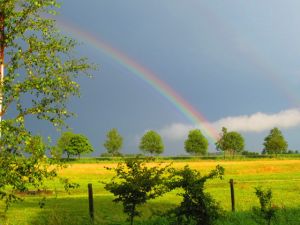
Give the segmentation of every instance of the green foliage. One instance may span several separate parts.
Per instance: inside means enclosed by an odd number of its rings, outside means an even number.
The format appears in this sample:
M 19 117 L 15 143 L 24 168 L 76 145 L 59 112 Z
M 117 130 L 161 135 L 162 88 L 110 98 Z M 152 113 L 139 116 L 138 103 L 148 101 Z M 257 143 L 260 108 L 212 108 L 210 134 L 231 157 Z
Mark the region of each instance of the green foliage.
M 42 136 L 32 136 L 32 137 L 28 139 L 29 140 L 25 142 L 25 146 L 24 151 L 31 154 L 38 155 L 36 156 L 41 157 L 45 155 L 45 152 L 48 147 L 46 145 L 43 140 Z
M 57 141 L 57 145 L 55 149 L 53 149 L 53 153 L 58 155 L 67 154 L 68 159 L 69 158 L 71 154 L 67 151 L 67 147 L 70 143 L 70 140 L 75 134 L 69 131 L 65 132 L 63 132 L 60 137 Z
M 225 152 L 229 152 L 230 154 L 234 156 L 234 154 L 241 152 L 244 150 L 245 142 L 244 144 L 244 139 L 240 133 L 232 131 L 230 132 L 227 131 L 227 128 L 223 127 L 220 139 L 215 143 L 216 145 L 217 150 L 223 151 L 225 157 Z
M 200 172 L 196 170 L 190 169 L 189 166 L 185 166 L 183 169 L 177 170 L 173 170 L 172 175 L 173 177 L 168 184 L 168 185 L 171 190 L 179 188 L 183 189 L 183 193 L 177 194 L 183 197 L 183 201 L 180 203 L 182 204 L 170 212 L 176 215 L 177 220 L 176 224 L 192 224 L 201 225 L 203 224 L 208 225 L 212 224 L 215 220 L 221 216 L 222 211 L 218 203 L 209 194 L 204 192 L 204 185 L 207 180 L 219 177 L 221 180 L 224 173 L 224 168 L 219 165 L 206 176 L 201 176 Z
M 164 184 L 163 176 L 168 166 L 162 167 L 156 166 L 150 167 L 145 164 L 152 159 L 143 159 L 137 158 L 126 160 L 125 163 L 119 163 L 117 167 L 113 169 L 109 168 L 109 170 L 113 170 L 116 174 L 111 181 L 105 185 L 105 189 L 113 193 L 116 198 L 112 201 L 117 202 L 122 202 L 123 208 L 124 213 L 128 214 L 130 223 L 132 225 L 134 217 L 140 216 L 140 211 L 138 211 L 137 206 L 144 204 L 149 200 L 160 196 L 165 193 L 167 189 Z
M 257 152 L 253 152 L 244 150 L 243 152 L 242 150 L 242 155 L 247 156 L 257 156 L 261 155 Z
M 260 209 L 258 210 L 257 208 L 253 208 L 254 213 L 264 219 L 268 225 L 270 225 L 273 218 L 274 219 L 276 216 L 277 207 L 272 204 L 272 189 L 264 190 L 260 187 L 256 187 L 255 190 L 256 190 L 255 193 L 260 203 Z
M 147 132 L 146 132 L 141 139 L 139 147 L 140 149 L 141 150 L 147 153 L 159 155 L 159 154 L 163 153 L 164 147 L 164 145 L 162 139 L 158 133 L 152 130 L 151 130 Z
M 191 130 L 189 133 L 187 140 L 185 140 L 184 144 L 186 152 L 191 153 L 189 154 L 203 155 L 207 153 L 208 146 L 208 142 L 206 138 L 204 137 L 199 129 L 194 129 L 196 130 Z
M 68 160 L 70 156 L 76 156 L 81 157 L 79 156 L 83 153 L 87 154 L 94 151 L 94 150 L 90 142 L 87 137 L 81 134 L 76 134 L 69 131 L 67 132 L 62 133 L 61 137 L 58 139 L 56 148 L 52 149 L 53 154 L 61 155 L 63 154 L 67 154 Z
M 68 145 L 67 145 L 65 150 L 68 154 L 69 155 L 77 155 L 80 159 L 80 155 L 84 153 L 85 154 L 87 154 L 94 151 L 94 150 L 87 137 L 81 134 L 73 134 L 73 135 L 70 139 Z
M 272 129 L 267 137 L 265 137 L 263 145 L 264 145 L 263 153 L 272 154 L 276 154 L 286 153 L 288 146 L 288 144 L 284 137 L 279 129 L 275 127 L 275 128 Z
M 119 156 L 121 155 L 120 150 L 121 149 L 123 144 L 123 140 L 122 136 L 118 133 L 118 130 L 114 128 L 115 129 L 110 130 L 107 134 L 107 138 L 104 144 L 104 146 L 107 150 L 107 153 L 112 156 Z
M 11 120 L 6 120 L 1 122 L 1 125 L 6 124 L 1 128 L 2 133 L 0 141 L 1 150 L 0 153 L 0 163 L 1 167 L 0 172 L 0 199 L 6 203 L 6 210 L 10 204 L 10 203 L 21 199 L 14 194 L 18 191 L 24 192 L 27 191 L 30 185 L 36 188 L 41 187 L 46 179 L 49 179 L 57 176 L 56 167 L 48 167 L 58 162 L 52 160 L 50 161 L 46 156 L 46 152 L 49 147 L 45 144 L 40 136 L 33 136 L 26 130 L 24 126 L 18 127 L 11 123 Z
M 172 222 L 174 222 L 169 219 L 171 218 L 159 216 L 150 216 L 152 217 L 146 220 L 145 220 L 142 221 L 136 224 L 140 225 L 172 225 Z
M 73 80 L 80 75 L 87 74 L 93 67 L 84 58 L 76 58 L 71 54 L 77 43 L 73 40 L 61 35 L 55 27 L 55 20 L 50 18 L 49 14 L 55 14 L 55 9 L 58 5 L 56 0 L 6 0 L 0 2 L 0 20 L 2 24 L 0 32 L 0 53 L 0 64 L 4 63 L 5 72 L 3 82 L 0 82 L 0 98 L 2 98 L 0 116 L 6 120 L 0 120 L 0 131 L 1 135 L 0 142 L 0 197 L 8 203 L 13 199 L 16 191 L 26 191 L 29 186 L 40 187 L 45 179 L 57 176 L 55 165 L 49 166 L 56 161 L 47 159 L 45 152 L 50 148 L 43 146 L 41 138 L 31 134 L 26 123 L 28 118 L 44 120 L 49 122 L 56 127 L 61 127 L 65 125 L 64 121 L 73 114 L 67 110 L 66 103 L 70 97 L 79 95 L 79 84 Z

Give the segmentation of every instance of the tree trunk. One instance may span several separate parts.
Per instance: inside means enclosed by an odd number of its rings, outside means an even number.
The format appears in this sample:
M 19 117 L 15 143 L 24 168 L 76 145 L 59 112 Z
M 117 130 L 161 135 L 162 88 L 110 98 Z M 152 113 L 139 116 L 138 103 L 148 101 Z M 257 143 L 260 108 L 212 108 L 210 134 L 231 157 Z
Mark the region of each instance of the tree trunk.
M 132 209 L 130 216 L 130 225 L 133 225 L 133 221 L 135 212 L 135 204 L 134 206 L 133 204 Z
M 1 86 L 0 95 L 0 122 L 2 121 L 3 111 L 3 94 L 4 96 L 3 89 L 4 71 L 4 60 L 5 42 L 5 23 L 4 25 L 5 19 L 4 12 L 1 11 L 0 14 L 0 88 Z M 0 137 L 1 135 L 1 129 L 0 131 Z
M 135 216 L 131 215 L 130 218 L 130 224 L 133 225 L 133 217 Z

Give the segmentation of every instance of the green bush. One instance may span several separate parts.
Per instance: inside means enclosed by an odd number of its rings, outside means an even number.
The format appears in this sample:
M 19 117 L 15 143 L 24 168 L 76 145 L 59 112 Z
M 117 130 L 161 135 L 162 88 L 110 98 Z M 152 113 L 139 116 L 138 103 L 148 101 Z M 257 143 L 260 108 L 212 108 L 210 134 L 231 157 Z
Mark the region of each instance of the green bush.
M 276 217 L 277 208 L 272 202 L 272 190 L 270 189 L 264 190 L 260 187 L 256 187 L 255 190 L 256 190 L 255 193 L 259 200 L 260 206 L 260 208 L 254 207 L 253 210 L 254 214 L 263 219 L 269 225 L 271 225 L 271 221 Z
M 166 170 L 168 166 L 162 167 L 157 166 L 153 167 L 149 167 L 145 164 L 153 158 L 146 158 L 142 159 L 137 157 L 133 159 L 126 159 L 125 163 L 119 163 L 117 167 L 112 169 L 107 168 L 116 172 L 116 174 L 111 181 L 105 185 L 105 189 L 112 193 L 116 198 L 112 201 L 117 202 L 121 202 L 123 205 L 123 211 L 128 215 L 128 219 L 132 225 L 134 217 L 140 216 L 141 212 L 137 208 L 137 206 L 144 204 L 149 200 L 155 198 L 164 194 L 167 190 L 165 186 L 163 177 Z
M 209 174 L 205 176 L 201 176 L 200 172 L 196 170 L 190 169 L 189 166 L 185 166 L 183 169 L 177 170 L 173 169 L 172 176 L 173 176 L 168 184 L 170 190 L 173 190 L 179 188 L 183 189 L 183 193 L 177 194 L 183 197 L 183 199 L 179 206 L 169 212 L 169 216 L 171 217 L 175 216 L 177 221 L 173 224 L 177 224 L 184 225 L 184 224 L 191 225 L 193 224 L 198 225 L 210 225 L 218 218 L 223 214 L 223 210 L 220 207 L 219 203 L 214 200 L 210 194 L 204 192 L 204 185 L 207 180 L 212 179 L 217 177 L 221 178 L 224 174 L 224 168 L 218 165 L 216 169 L 212 170 Z

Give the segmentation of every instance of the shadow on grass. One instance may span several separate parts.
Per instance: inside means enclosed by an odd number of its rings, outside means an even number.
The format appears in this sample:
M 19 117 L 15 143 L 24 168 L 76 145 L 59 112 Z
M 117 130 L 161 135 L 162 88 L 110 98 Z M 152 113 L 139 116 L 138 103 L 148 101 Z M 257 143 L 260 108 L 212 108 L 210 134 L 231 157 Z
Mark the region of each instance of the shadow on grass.
M 95 216 L 94 223 L 91 222 L 89 215 L 88 204 L 88 200 L 86 196 L 66 196 L 55 198 L 48 198 L 44 208 L 39 208 L 39 202 L 40 198 L 31 197 L 22 202 L 13 205 L 6 215 L 6 220 L 0 224 L 11 225 L 22 225 L 26 224 L 35 225 L 98 225 L 127 225 L 126 218 L 128 216 L 123 213 L 121 204 L 112 203 L 113 196 L 109 195 L 96 195 L 94 198 Z M 151 217 L 159 212 L 164 212 L 176 206 L 173 204 L 169 203 L 163 199 L 157 199 L 159 200 L 152 201 L 141 207 L 142 213 L 142 217 L 136 219 L 136 225 L 169 225 L 167 218 Z M 263 221 L 255 217 L 251 211 L 245 211 L 243 212 L 234 212 L 236 213 L 227 212 L 224 218 L 217 220 L 215 225 L 264 225 Z M 272 224 L 281 225 L 300 225 L 300 207 L 298 208 L 282 208 L 278 211 L 278 215 L 276 219 Z
M 94 223 L 91 222 L 89 214 L 89 209 L 87 196 L 68 196 L 53 198 L 50 197 L 46 200 L 44 208 L 39 208 L 39 202 L 42 198 L 30 197 L 26 198 L 26 200 L 22 202 L 16 203 L 10 208 L 6 215 L 6 219 L 1 221 L 0 224 L 15 225 L 22 225 L 26 224 L 35 225 L 94 225 L 98 224 L 105 225 L 129 224 L 126 221 L 127 215 L 123 213 L 122 204 L 117 204 L 113 202 L 113 196 L 109 195 L 95 195 L 94 200 L 95 216 Z M 142 217 L 135 220 L 138 221 L 147 219 L 158 212 L 167 210 L 175 206 L 166 202 L 162 202 L 158 200 L 157 202 L 152 202 L 141 207 Z
M 264 220 L 260 218 L 251 211 L 243 211 L 241 212 L 227 212 L 223 219 L 219 219 L 216 223 L 216 225 L 263 225 L 267 224 Z M 276 216 L 271 222 L 272 225 L 300 225 L 300 208 L 282 208 L 277 211 Z

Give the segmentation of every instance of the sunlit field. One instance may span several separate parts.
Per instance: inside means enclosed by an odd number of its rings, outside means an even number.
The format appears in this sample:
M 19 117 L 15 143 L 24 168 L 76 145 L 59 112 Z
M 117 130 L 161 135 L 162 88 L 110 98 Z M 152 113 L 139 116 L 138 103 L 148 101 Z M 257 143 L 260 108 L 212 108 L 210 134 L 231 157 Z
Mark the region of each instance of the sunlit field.
M 217 224 L 257 224 L 252 220 L 251 211 L 252 207 L 260 205 L 254 193 L 254 187 L 261 186 L 265 188 L 272 188 L 274 204 L 279 207 L 281 211 L 286 213 L 279 217 L 279 224 L 292 224 L 296 225 L 300 224 L 300 159 L 285 160 L 265 159 L 263 160 L 239 161 L 230 161 L 214 160 L 206 161 L 202 160 L 187 162 L 173 162 L 172 167 L 181 168 L 187 164 L 192 168 L 199 170 L 202 174 L 206 174 L 217 165 L 222 165 L 225 169 L 225 175 L 223 180 L 216 179 L 208 182 L 205 189 L 218 201 L 227 213 L 227 217 Z M 65 193 L 62 185 L 57 181 L 52 181 L 47 183 L 47 198 L 45 208 L 39 208 L 39 202 L 44 195 L 37 195 L 25 196 L 23 202 L 13 204 L 6 214 L 2 219 L 1 224 L 90 224 L 88 210 L 87 184 L 92 182 L 94 193 L 95 215 L 95 224 L 125 224 L 126 216 L 122 211 L 122 205 L 113 203 L 113 196 L 105 190 L 103 182 L 107 182 L 113 177 L 113 172 L 106 169 L 106 167 L 115 167 L 117 163 L 98 162 L 100 163 L 76 163 L 72 164 L 67 168 L 60 171 L 60 175 L 67 178 L 81 186 L 78 189 L 72 190 L 70 194 Z M 180 202 L 180 198 L 174 191 L 154 200 L 142 206 L 143 216 L 137 220 L 143 225 L 142 221 L 159 211 L 165 211 L 173 207 Z M 229 179 L 234 179 L 235 185 L 236 212 L 231 214 L 230 192 Z M 245 222 L 240 223 L 241 219 Z

